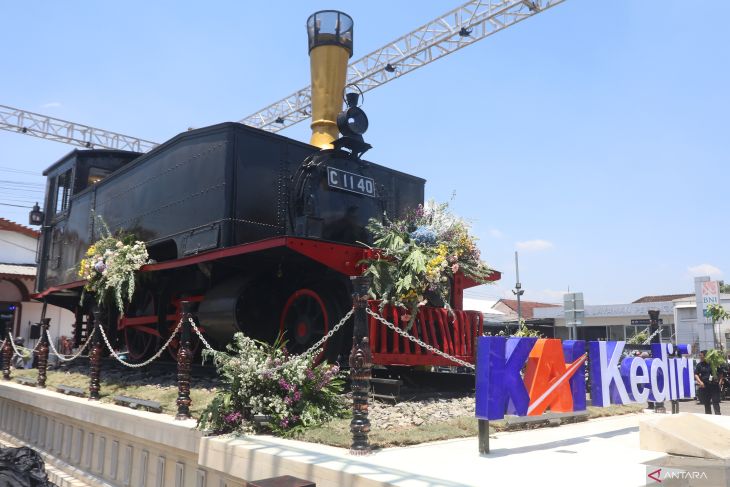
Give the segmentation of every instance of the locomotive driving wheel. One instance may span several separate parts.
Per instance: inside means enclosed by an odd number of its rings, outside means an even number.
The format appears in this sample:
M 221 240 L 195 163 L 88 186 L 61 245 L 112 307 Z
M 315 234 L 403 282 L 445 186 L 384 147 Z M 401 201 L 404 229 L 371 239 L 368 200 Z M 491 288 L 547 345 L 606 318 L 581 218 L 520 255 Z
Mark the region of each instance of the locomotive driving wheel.
M 286 301 L 280 319 L 280 331 L 287 343 L 287 348 L 290 353 L 298 354 L 304 352 L 318 340 L 328 332 L 329 318 L 325 304 L 323 300 L 318 293 L 310 289 L 303 288 L 295 291 Z
M 150 324 L 138 326 L 126 326 L 124 329 L 124 338 L 129 357 L 134 362 L 140 362 L 150 357 L 157 349 L 159 342 L 159 334 L 156 333 L 157 327 L 156 320 Z M 150 292 L 146 292 L 138 303 L 133 304 L 128 311 L 132 317 L 139 317 L 154 316 L 156 311 L 154 295 Z
M 341 312 L 333 293 L 322 290 L 317 287 L 305 287 L 294 291 L 287 300 L 281 313 L 279 330 L 287 343 L 287 348 L 290 353 L 299 354 L 306 351 L 326 334 L 341 316 Z M 336 360 L 341 337 L 333 337 L 322 346 L 323 353 L 317 357 L 317 362 L 326 357 L 331 360 Z
M 194 358 L 198 358 L 202 344 L 197 334 L 192 328 L 190 331 L 190 349 Z M 179 330 L 177 334 L 171 340 L 167 348 L 169 354 L 172 359 L 176 361 L 179 348 L 182 330 Z M 174 332 L 178 325 L 178 321 L 173 322 L 168 322 L 166 338 L 168 338 Z M 196 320 L 196 324 L 201 333 L 205 334 L 204 328 Z

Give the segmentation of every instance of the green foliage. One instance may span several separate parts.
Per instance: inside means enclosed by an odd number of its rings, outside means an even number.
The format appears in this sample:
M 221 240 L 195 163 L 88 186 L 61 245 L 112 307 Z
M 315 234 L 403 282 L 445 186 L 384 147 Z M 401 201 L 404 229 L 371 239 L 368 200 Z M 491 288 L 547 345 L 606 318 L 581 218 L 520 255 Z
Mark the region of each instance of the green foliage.
M 436 306 L 449 307 L 451 286 L 455 273 L 460 272 L 479 283 L 487 283 L 492 271 L 480 259 L 480 252 L 466 222 L 450 213 L 447 204 L 437 204 L 431 201 L 425 207 L 421 205 L 403 219 L 391 221 L 385 215 L 383 221 L 371 219 L 368 229 L 373 236 L 374 246 L 378 248 L 377 256 L 363 261 L 367 266 L 364 274 L 372 278 L 370 292 L 373 298 L 381 300 L 381 309 L 388 304 L 405 308 L 409 311 L 411 327 L 418 307 L 429 303 Z
M 725 319 L 730 319 L 730 314 L 724 309 L 722 305 L 718 304 L 710 304 L 707 309 L 708 314 L 714 324 Z
M 276 433 L 289 434 L 298 432 L 302 429 L 323 423 L 344 414 L 346 410 L 342 397 L 344 382 L 337 365 L 314 364 L 316 353 L 305 356 L 289 356 L 280 340 L 273 345 L 253 340 L 238 332 L 228 347 L 228 353 L 204 351 L 204 357 L 211 357 L 217 367 L 221 381 L 227 386 L 218 392 L 213 400 L 200 416 L 197 426 L 219 433 L 256 431 L 267 428 Z M 256 414 L 268 417 L 268 424 L 264 425 L 253 421 Z
M 626 343 L 632 345 L 642 345 L 648 340 L 649 336 L 646 331 L 638 332 L 626 340 Z
M 544 338 L 543 334 L 539 331 L 528 328 L 524 319 L 520 318 L 519 323 L 518 329 L 513 333 L 509 334 L 503 330 L 502 330 L 495 334 L 495 336 L 512 337 L 527 337 Z M 491 333 L 487 332 L 486 331 L 485 336 L 491 336 Z
M 708 350 L 705 356 L 706 360 L 711 367 L 712 375 L 713 377 L 717 377 L 719 367 L 726 363 L 723 353 L 720 350 L 712 349 Z

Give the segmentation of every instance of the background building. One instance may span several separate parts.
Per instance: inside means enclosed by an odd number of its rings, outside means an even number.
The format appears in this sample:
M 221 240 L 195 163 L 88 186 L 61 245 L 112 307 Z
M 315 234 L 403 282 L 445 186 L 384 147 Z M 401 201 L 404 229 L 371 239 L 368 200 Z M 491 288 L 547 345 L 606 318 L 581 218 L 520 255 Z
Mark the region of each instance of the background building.
M 39 236 L 38 232 L 0 217 L 0 329 L 4 328 L 15 336 L 23 336 L 26 345 L 33 347 L 36 341 L 36 334 L 31 340 L 31 327 L 40 321 L 43 303 L 31 301 L 29 296 L 34 292 L 36 272 L 36 252 Z M 64 309 L 49 305 L 46 310 L 46 317 L 51 318 L 50 334 L 54 339 L 64 335 L 71 337 L 75 315 Z
M 689 296 L 687 295 L 666 295 L 664 296 L 647 296 L 626 304 L 598 305 L 586 305 L 584 322 L 582 326 L 577 327 L 577 338 L 583 340 L 625 340 L 642 331 L 648 331 L 649 323 L 648 311 L 653 308 L 660 311 L 659 318 L 662 329 L 661 336 L 663 341 L 674 341 L 673 337 L 675 333 L 674 322 L 674 299 L 678 296 Z M 565 322 L 565 313 L 562 306 L 534 308 L 534 319 L 554 319 L 554 327 L 555 338 L 568 339 L 571 333 Z

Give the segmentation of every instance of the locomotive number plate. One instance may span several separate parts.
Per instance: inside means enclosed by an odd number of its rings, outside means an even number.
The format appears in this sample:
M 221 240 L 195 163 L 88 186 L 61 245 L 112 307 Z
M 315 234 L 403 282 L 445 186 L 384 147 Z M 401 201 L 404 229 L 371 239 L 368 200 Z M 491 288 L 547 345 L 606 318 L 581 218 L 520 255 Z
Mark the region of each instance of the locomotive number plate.
M 375 197 L 375 184 L 373 179 L 331 167 L 327 167 L 327 182 L 329 187 L 356 193 L 372 197 Z

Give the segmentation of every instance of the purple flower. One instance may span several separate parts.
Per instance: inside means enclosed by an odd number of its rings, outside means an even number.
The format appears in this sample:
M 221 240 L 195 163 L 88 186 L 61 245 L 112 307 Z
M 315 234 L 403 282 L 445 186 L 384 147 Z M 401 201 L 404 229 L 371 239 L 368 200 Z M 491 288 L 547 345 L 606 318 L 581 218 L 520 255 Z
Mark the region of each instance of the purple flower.
M 280 426 L 283 428 L 287 428 L 289 424 L 289 420 L 288 419 L 284 419 L 280 421 Z
M 297 390 L 298 391 L 294 391 L 293 396 L 293 401 L 296 402 L 300 401 L 301 399 L 301 392 Z
M 290 396 L 286 396 L 284 399 L 284 403 L 288 406 L 291 406 L 293 402 L 292 398 Z
M 94 266 L 94 268 L 97 272 L 102 273 L 103 273 L 106 268 L 106 264 L 102 260 L 98 260 Z
M 239 423 L 242 418 L 242 414 L 240 412 L 236 411 L 224 416 L 224 419 L 226 423 L 230 424 L 234 424 Z
M 315 375 L 313 371 L 309 369 L 306 371 L 306 375 L 307 379 L 312 380 L 316 379 L 315 378 Z
M 279 384 L 282 389 L 287 391 L 291 390 L 293 386 L 289 383 L 283 378 L 282 377 L 279 381 Z

